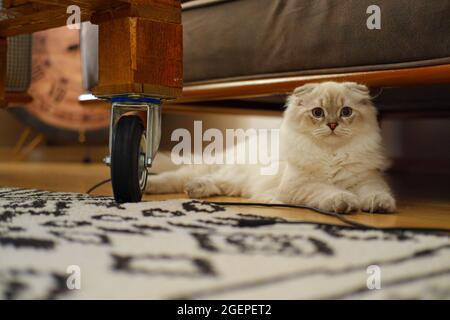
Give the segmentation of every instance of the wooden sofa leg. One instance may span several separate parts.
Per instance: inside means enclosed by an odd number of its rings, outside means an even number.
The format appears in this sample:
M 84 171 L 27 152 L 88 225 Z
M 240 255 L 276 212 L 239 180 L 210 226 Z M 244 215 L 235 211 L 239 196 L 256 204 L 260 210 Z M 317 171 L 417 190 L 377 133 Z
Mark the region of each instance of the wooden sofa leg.
M 6 38 L 0 38 L 0 107 L 6 107 L 5 94 L 6 78 L 7 48 L 7 42 Z
M 145 1 L 139 1 L 133 0 L 129 15 L 121 16 L 105 19 L 98 17 L 99 31 L 99 79 L 97 87 L 93 91 L 94 95 L 107 96 L 130 93 L 148 95 L 163 98 L 176 98 L 181 94 L 182 86 L 182 40 L 181 9 L 179 1 L 170 0 L 160 1 L 151 0 Z

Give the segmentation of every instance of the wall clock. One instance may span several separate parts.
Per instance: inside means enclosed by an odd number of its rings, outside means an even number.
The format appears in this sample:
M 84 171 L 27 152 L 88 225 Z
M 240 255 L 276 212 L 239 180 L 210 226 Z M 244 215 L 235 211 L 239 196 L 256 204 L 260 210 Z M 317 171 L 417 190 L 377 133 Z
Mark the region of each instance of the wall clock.
M 37 32 L 33 35 L 32 80 L 28 93 L 34 100 L 21 108 L 15 108 L 14 113 L 22 120 L 46 135 L 47 140 L 65 142 L 85 142 L 106 141 L 110 117 L 109 106 L 104 102 L 98 101 L 92 102 L 88 105 L 82 105 L 78 100 L 79 96 L 83 94 L 80 49 L 80 35 L 79 30 L 72 30 L 64 27 Z

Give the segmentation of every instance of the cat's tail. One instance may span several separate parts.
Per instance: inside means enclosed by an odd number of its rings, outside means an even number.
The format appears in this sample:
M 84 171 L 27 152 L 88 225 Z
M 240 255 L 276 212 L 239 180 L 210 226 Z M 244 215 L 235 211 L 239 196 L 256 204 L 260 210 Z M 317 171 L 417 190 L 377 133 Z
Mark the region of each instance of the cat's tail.
M 155 175 L 149 176 L 146 188 L 146 193 L 157 194 L 176 193 L 180 193 L 184 192 L 185 184 L 193 178 L 199 176 L 206 174 L 209 170 L 208 166 L 200 165 L 185 165 L 174 171 L 165 172 Z

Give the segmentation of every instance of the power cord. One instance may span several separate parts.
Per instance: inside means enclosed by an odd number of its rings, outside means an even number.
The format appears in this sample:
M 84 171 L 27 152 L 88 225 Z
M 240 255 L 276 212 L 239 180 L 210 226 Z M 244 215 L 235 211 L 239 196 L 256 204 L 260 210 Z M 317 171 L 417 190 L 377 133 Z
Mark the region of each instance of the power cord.
M 90 195 L 94 190 L 105 184 L 109 182 L 111 182 L 111 178 L 107 179 L 106 179 L 96 184 L 86 191 L 86 194 Z M 155 175 L 155 173 L 148 173 L 148 175 Z
M 427 228 L 405 227 L 377 227 L 349 220 L 341 214 L 335 212 L 331 212 L 327 211 L 317 208 L 304 205 L 282 204 L 261 203 L 251 202 L 205 202 L 207 203 L 225 206 L 251 206 L 270 207 L 291 208 L 306 209 L 314 211 L 320 214 L 336 218 L 347 225 L 352 227 L 367 230 L 392 231 L 417 231 L 446 233 L 450 233 L 450 229 L 438 228 Z
M 210 201 L 204 201 L 205 203 L 223 206 L 250 206 L 267 207 L 290 208 L 304 209 L 311 210 L 323 215 L 335 218 L 346 224 L 348 226 L 355 228 L 367 230 L 390 231 L 416 231 L 438 233 L 450 233 L 450 229 L 436 228 L 426 228 L 404 227 L 386 227 L 382 228 L 369 225 L 352 221 L 348 219 L 341 214 L 334 212 L 327 211 L 317 208 L 304 205 L 282 204 L 263 203 L 253 202 L 232 202 Z M 89 189 L 86 193 L 91 194 L 94 190 L 103 185 L 111 181 L 111 179 L 107 179 L 98 183 Z
M 86 191 L 86 194 L 90 195 L 94 190 L 103 185 L 111 181 L 110 177 L 109 179 L 104 180 L 96 184 Z
M 333 217 L 350 226 L 358 228 L 367 229 L 377 229 L 379 228 L 355 222 L 345 218 L 344 216 L 338 213 L 326 211 L 321 209 L 304 205 L 282 204 L 263 203 L 251 202 L 207 202 L 207 203 L 226 206 L 251 206 L 268 207 L 291 208 L 305 209 L 314 211 L 320 214 L 328 216 Z

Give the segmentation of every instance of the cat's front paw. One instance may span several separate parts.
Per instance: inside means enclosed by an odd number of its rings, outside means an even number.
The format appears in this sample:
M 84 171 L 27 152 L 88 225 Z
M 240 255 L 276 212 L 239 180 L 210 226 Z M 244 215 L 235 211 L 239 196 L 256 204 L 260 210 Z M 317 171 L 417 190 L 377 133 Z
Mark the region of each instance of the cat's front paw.
M 212 195 L 216 195 L 220 193 L 219 191 L 220 191 L 214 183 L 210 180 L 206 178 L 197 178 L 190 181 L 185 184 L 184 189 L 185 193 L 191 198 L 202 198 L 207 197 Z
M 319 208 L 326 211 L 330 211 L 338 213 L 348 213 L 353 211 L 357 211 L 359 208 L 359 201 L 356 195 L 350 192 L 338 192 L 324 198 L 324 200 L 320 203 Z
M 361 197 L 361 206 L 362 210 L 366 212 L 377 213 L 393 213 L 396 209 L 396 204 L 395 200 L 392 195 L 387 192 L 378 192 L 380 193 L 375 193 L 367 195 Z

